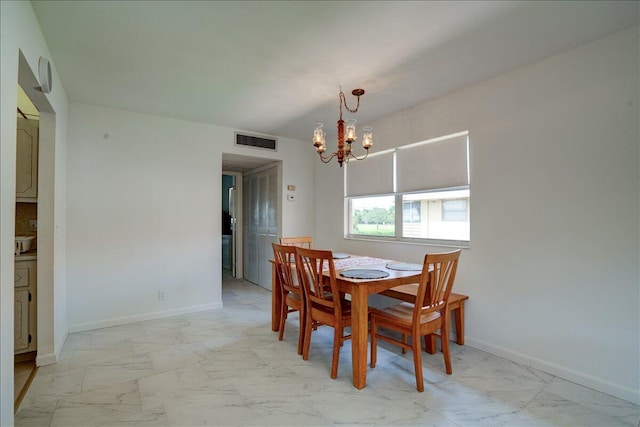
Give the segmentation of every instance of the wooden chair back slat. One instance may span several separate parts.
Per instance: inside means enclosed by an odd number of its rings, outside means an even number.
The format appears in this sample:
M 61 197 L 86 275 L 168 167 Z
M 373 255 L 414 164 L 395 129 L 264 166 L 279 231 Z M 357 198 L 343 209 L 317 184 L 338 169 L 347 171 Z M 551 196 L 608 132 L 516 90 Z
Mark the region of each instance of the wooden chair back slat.
M 292 246 L 308 248 L 310 249 L 312 245 L 312 236 L 300 236 L 298 237 L 279 237 L 279 241 L 281 245 L 285 245 Z

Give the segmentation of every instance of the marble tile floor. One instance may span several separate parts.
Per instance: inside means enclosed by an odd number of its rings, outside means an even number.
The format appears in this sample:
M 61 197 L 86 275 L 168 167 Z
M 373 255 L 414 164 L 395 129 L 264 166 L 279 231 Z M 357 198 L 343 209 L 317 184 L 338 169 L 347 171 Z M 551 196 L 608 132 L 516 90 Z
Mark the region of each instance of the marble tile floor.
M 297 315 L 290 315 L 284 341 L 280 342 L 270 328 L 270 293 L 243 280 L 226 279 L 223 284 L 223 309 L 203 312 L 68 335 L 58 364 L 40 368 L 16 415 L 15 426 L 322 426 L 343 425 L 386 426 L 639 426 L 640 406 L 592 390 L 470 347 L 451 343 L 454 375 L 445 375 L 442 354 L 424 354 L 425 393 L 416 392 L 411 353 L 402 355 L 397 348 L 380 344 L 377 368 L 368 370 L 367 387 L 357 391 L 352 385 L 350 343 L 345 343 L 341 352 L 338 378 L 332 381 L 329 376 L 333 330 L 327 327 L 314 332 L 310 358 L 306 361 L 296 354 Z

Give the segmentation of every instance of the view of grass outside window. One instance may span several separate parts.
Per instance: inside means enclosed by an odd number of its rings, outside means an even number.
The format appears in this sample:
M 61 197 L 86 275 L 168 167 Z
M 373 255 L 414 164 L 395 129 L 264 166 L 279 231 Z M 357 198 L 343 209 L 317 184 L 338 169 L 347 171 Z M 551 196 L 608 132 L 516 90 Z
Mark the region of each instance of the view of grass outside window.
M 349 164 L 346 173 L 346 204 L 348 223 L 347 235 L 353 237 L 357 236 L 389 240 L 412 241 L 449 241 L 470 242 L 470 184 L 468 162 L 468 131 L 450 135 L 381 152 L 372 157 L 370 165 L 363 161 L 356 166 Z
M 350 200 L 351 206 L 350 212 L 352 212 L 350 233 L 356 235 L 379 236 L 395 236 L 395 196 L 380 196 L 374 197 L 354 198 Z

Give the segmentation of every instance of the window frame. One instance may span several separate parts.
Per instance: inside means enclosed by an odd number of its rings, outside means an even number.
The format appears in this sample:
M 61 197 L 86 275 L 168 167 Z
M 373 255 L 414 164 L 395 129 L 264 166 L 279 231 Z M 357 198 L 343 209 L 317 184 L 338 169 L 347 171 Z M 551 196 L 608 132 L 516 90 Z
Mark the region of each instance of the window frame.
M 441 137 L 380 152 L 382 155 L 393 151 L 393 193 L 347 196 L 347 170 L 344 171 L 345 186 L 344 205 L 344 238 L 350 240 L 356 240 L 414 244 L 461 248 L 469 248 L 471 243 L 471 216 L 470 212 L 471 200 L 471 190 L 470 175 L 466 183 L 468 184 L 441 188 L 434 188 L 416 191 L 398 192 L 396 183 L 397 175 L 397 167 L 396 154 L 399 149 L 410 149 L 411 147 L 462 136 L 466 136 L 467 151 L 466 155 L 467 167 L 467 174 L 469 175 L 469 147 L 470 139 L 467 131 Z M 469 224 L 469 240 L 403 237 L 403 196 L 410 194 L 425 193 L 467 190 L 469 195 L 467 199 L 467 220 Z M 353 218 L 351 207 L 351 201 L 355 199 L 381 197 L 384 196 L 394 196 L 395 208 L 395 236 L 368 235 L 356 234 L 351 233 Z

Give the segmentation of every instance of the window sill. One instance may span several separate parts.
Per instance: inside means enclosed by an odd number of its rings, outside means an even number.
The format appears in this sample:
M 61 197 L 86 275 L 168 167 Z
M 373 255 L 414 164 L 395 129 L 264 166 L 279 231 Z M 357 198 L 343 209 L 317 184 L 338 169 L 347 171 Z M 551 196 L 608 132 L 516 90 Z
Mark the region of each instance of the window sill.
M 384 238 L 376 236 L 368 236 L 346 235 L 344 236 L 344 240 L 364 241 L 386 243 L 391 243 L 424 246 L 431 246 L 461 249 L 470 249 L 470 241 L 463 241 L 428 239 L 430 240 L 415 239 L 389 238 Z

